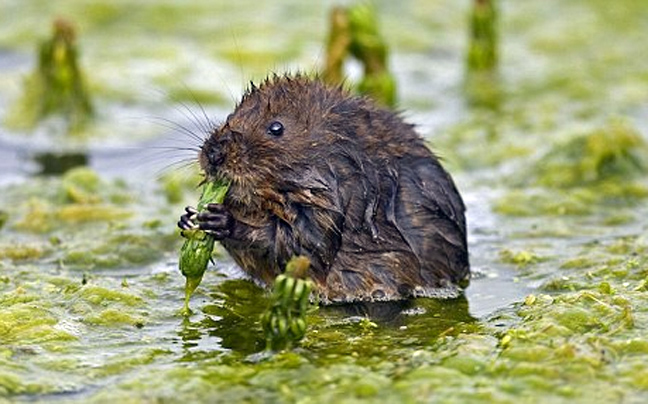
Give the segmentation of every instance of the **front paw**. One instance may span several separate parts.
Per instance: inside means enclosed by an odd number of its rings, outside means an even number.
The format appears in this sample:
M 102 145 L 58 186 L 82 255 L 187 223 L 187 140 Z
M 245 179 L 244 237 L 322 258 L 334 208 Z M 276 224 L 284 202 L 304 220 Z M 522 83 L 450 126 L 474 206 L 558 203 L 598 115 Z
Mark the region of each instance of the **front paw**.
M 195 230 L 200 228 L 196 222 L 198 211 L 194 207 L 188 206 L 185 209 L 185 213 L 181 216 L 179 222 L 178 220 L 177 226 L 182 230 Z
M 195 218 L 199 229 L 204 231 L 212 235 L 218 240 L 224 239 L 230 236 L 234 221 L 232 216 L 226 208 L 221 204 L 211 203 L 207 205 L 205 210 L 197 214 Z
M 177 224 L 181 230 L 202 230 L 216 238 L 218 240 L 222 240 L 230 235 L 233 222 L 232 216 L 222 204 L 208 204 L 205 210 L 199 213 L 195 208 L 188 206 L 185 208 L 185 212 L 180 218 Z M 181 232 L 183 236 L 185 235 Z

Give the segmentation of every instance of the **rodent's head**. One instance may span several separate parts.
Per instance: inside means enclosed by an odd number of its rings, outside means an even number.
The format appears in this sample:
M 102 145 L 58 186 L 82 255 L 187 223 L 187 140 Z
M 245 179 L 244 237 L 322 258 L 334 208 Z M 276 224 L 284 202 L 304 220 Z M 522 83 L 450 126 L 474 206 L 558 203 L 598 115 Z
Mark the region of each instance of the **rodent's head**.
M 258 88 L 252 85 L 234 111 L 219 128 L 215 129 L 202 146 L 199 156 L 200 164 L 208 178 L 223 177 L 232 181 L 233 185 L 250 189 L 273 188 L 281 187 L 281 181 L 294 175 L 318 158 L 318 146 L 324 141 L 323 132 L 327 113 L 343 93 L 340 89 L 330 88 L 320 82 L 301 75 L 294 76 L 275 76 L 267 79 Z

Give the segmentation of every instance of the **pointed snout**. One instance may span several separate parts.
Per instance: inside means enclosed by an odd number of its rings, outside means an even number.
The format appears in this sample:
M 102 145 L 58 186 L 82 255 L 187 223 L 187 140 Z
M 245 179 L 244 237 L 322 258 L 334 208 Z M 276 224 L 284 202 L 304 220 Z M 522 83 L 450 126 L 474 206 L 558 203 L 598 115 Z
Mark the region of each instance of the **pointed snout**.
M 224 163 L 226 156 L 226 152 L 229 143 L 231 143 L 234 133 L 226 128 L 219 136 L 212 136 L 202 146 L 199 158 L 201 166 L 206 173 L 211 174 L 215 174 Z

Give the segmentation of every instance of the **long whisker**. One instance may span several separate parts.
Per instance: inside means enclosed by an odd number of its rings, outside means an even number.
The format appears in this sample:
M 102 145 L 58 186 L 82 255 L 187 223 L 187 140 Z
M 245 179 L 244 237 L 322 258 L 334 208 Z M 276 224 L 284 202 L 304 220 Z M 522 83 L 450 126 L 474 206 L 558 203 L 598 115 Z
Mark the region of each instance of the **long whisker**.
M 193 109 L 188 106 L 185 102 L 181 101 L 179 103 L 183 108 L 178 110 L 184 116 L 195 124 L 201 132 L 207 135 L 211 130 L 209 121 L 205 122 L 195 113 Z
M 191 96 L 194 103 L 199 107 L 205 122 L 207 126 L 205 133 L 209 134 L 213 129 L 215 127 L 215 123 L 211 120 L 207 113 L 202 104 L 197 98 L 195 95 L 195 93 L 188 88 L 186 88 L 189 93 Z
M 176 173 L 185 171 L 188 174 L 196 174 L 192 167 L 198 164 L 195 160 L 190 160 L 184 159 L 186 160 L 181 160 L 171 163 L 164 167 L 163 167 L 156 171 L 155 175 L 158 180 L 162 178 L 165 174 L 172 170 Z
M 198 134 L 190 128 L 172 120 L 166 118 L 160 117 L 152 117 L 152 121 L 161 126 L 173 131 L 178 131 L 187 135 L 193 140 L 199 143 L 204 142 L 204 137 Z
M 190 147 L 170 146 L 148 146 L 149 149 L 175 151 L 184 151 L 199 152 L 203 149 L 200 147 L 194 146 Z
M 162 167 L 162 170 L 172 167 L 181 163 L 193 164 L 197 165 L 198 161 L 193 153 L 184 157 L 178 158 L 178 154 L 171 154 L 172 150 L 158 150 L 152 153 L 147 151 L 148 152 L 137 158 L 133 165 L 134 170 L 135 169 L 146 167 Z

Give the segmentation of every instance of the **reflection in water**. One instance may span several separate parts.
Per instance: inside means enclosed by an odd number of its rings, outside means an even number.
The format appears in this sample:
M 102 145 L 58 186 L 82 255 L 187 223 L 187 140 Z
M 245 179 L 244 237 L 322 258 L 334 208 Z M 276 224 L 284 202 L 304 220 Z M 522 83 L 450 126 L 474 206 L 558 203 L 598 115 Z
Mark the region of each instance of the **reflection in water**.
M 183 342 L 183 348 L 187 349 L 199 346 L 198 342 L 202 337 L 203 332 L 200 326 L 200 323 L 192 323 L 188 317 L 184 317 L 182 322 L 182 326 L 178 332 L 179 336 Z
M 412 308 L 414 305 L 412 300 L 400 300 L 402 301 L 380 302 L 362 302 L 350 304 L 343 304 L 321 307 L 320 314 L 327 316 L 332 316 L 336 315 L 346 317 L 357 317 L 366 318 L 378 323 L 391 326 L 398 326 L 402 325 L 404 316 L 404 311 Z
M 464 323 L 471 323 L 477 320 L 470 315 L 468 301 L 463 295 L 455 299 L 444 300 L 440 299 L 422 298 L 409 300 L 386 302 L 368 302 L 322 307 L 319 313 L 327 317 L 359 317 L 366 318 L 374 322 L 379 326 L 389 328 L 425 328 L 425 333 L 428 338 L 438 333 L 442 333 L 455 324 Z M 419 324 L 425 324 L 425 327 L 419 327 Z
M 309 326 L 306 337 L 301 346 L 316 355 L 323 356 L 353 351 L 368 356 L 379 354 L 383 343 L 387 341 L 410 343 L 431 343 L 442 336 L 474 330 L 480 326 L 469 312 L 468 300 L 462 296 L 456 299 L 442 300 L 423 298 L 405 301 L 361 303 L 327 306 L 322 306 L 308 317 Z M 218 355 L 224 348 L 238 355 L 250 355 L 264 350 L 265 342 L 259 320 L 260 316 L 269 304 L 268 294 L 251 282 L 243 280 L 228 280 L 216 286 L 210 297 L 213 303 L 203 307 L 204 318 L 195 322 L 185 321 L 179 334 L 185 349 L 191 350 L 203 345 L 199 341 L 204 338 L 219 342 L 215 346 L 205 348 Z M 190 356 L 203 356 L 207 353 L 191 352 Z M 367 327 L 368 319 L 371 325 Z
M 467 299 L 463 296 L 457 299 L 445 300 L 421 298 L 408 301 L 371 303 L 322 307 L 312 319 L 312 325 L 302 345 L 323 360 L 329 360 L 341 355 L 353 355 L 364 360 L 379 361 L 397 359 L 400 354 L 398 350 L 405 346 L 416 345 L 422 348 L 434 346 L 439 338 L 449 335 L 456 335 L 463 332 L 473 332 L 481 326 L 469 313 Z
M 39 170 L 38 174 L 43 175 L 60 175 L 73 168 L 80 166 L 84 166 L 88 165 L 88 155 L 83 152 L 44 152 L 35 154 L 33 158 L 39 166 Z
M 465 96 L 467 101 L 470 106 L 496 112 L 499 111 L 503 101 L 503 92 L 501 88 L 500 79 L 496 71 L 470 71 L 465 75 L 464 88 Z
M 210 294 L 211 304 L 204 306 L 202 310 L 205 316 L 201 320 L 192 323 L 188 320 L 180 335 L 183 340 L 185 349 L 197 346 L 195 338 L 216 337 L 220 346 L 213 349 L 223 348 L 244 354 L 250 354 L 262 350 L 265 343 L 259 321 L 261 313 L 265 310 L 269 303 L 266 295 L 263 290 L 251 282 L 244 280 L 227 280 L 217 285 L 214 292 Z

